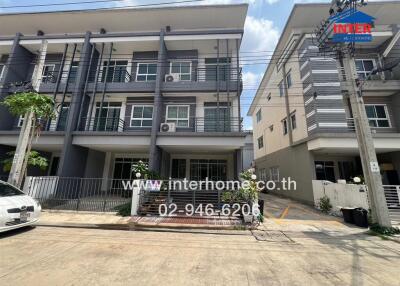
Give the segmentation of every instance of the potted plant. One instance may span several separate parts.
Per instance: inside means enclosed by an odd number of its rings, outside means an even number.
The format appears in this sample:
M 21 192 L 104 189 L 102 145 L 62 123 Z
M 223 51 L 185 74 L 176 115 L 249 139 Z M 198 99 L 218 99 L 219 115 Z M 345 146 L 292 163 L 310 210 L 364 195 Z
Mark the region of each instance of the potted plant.
M 253 205 L 258 203 L 258 195 L 260 190 L 257 187 L 257 183 L 256 181 L 257 177 L 254 173 L 254 169 L 250 169 L 246 171 L 245 171 L 240 174 L 240 177 L 242 181 L 247 181 L 247 182 L 246 186 L 239 189 L 239 195 L 242 201 L 243 201 L 249 205 L 251 209 L 249 214 L 244 214 L 243 212 L 243 218 L 246 223 L 252 223 L 255 219 L 259 218 L 253 214 Z

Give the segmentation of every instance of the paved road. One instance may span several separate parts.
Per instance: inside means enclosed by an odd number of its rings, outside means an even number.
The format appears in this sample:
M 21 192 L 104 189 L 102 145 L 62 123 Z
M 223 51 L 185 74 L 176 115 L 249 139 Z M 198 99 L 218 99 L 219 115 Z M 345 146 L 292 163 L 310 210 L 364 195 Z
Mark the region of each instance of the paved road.
M 266 232 L 262 237 L 258 232 L 258 240 L 249 232 L 192 233 L 108 230 L 47 227 L 35 228 L 0 236 L 0 285 L 243 285 L 400 285 L 399 269 L 400 261 L 400 244 L 361 234 L 357 235 L 341 235 L 315 231 L 277 232 Z

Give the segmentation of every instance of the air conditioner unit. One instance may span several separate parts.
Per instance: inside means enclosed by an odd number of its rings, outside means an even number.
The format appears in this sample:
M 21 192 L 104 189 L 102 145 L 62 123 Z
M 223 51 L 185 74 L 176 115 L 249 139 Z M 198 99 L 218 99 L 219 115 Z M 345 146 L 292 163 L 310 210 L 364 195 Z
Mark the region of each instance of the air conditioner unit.
M 176 124 L 174 123 L 162 123 L 160 127 L 160 131 L 163 132 L 176 132 Z
M 174 73 L 169 73 L 171 74 L 166 74 L 165 77 L 165 82 L 175 82 L 180 81 L 180 74 Z

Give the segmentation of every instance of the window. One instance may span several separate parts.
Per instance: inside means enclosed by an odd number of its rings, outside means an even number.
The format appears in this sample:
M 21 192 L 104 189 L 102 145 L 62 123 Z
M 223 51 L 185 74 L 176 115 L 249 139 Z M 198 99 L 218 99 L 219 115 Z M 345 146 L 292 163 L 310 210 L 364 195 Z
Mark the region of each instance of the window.
M 263 136 L 262 136 L 257 139 L 258 143 L 258 148 L 260 149 L 264 147 Z
M 258 124 L 262 119 L 261 109 L 260 108 L 256 114 L 256 120 Z
M 231 58 L 206 58 L 205 61 L 205 66 L 206 70 L 205 79 L 207 81 L 216 81 L 218 77 L 220 81 L 225 81 L 229 78 L 229 71 L 231 63 Z M 219 67 L 219 72 L 217 76 L 217 73 L 217 67 Z
M 122 102 L 103 102 L 102 106 L 100 102 L 96 102 L 95 118 L 93 123 L 94 130 L 99 131 L 117 131 L 120 126 L 120 113 Z
M 335 180 L 334 167 L 334 162 L 330 161 L 315 161 L 315 166 L 316 176 L 317 180 L 324 180 L 333 182 L 337 181 Z
M 56 130 L 59 131 L 65 131 L 65 130 L 67 123 L 68 114 L 70 106 L 70 102 L 64 102 L 61 108 L 61 105 L 60 108 L 59 112 L 58 124 Z
M 376 64 L 374 59 L 356 59 L 355 61 L 357 72 L 358 75 L 360 79 L 366 79 L 374 68 L 375 68 Z
M 367 116 L 369 120 L 369 124 L 371 127 L 382 128 L 386 128 L 391 127 L 388 115 L 387 106 L 385 105 L 365 105 Z
M 266 170 L 265 168 L 261 168 L 260 170 L 259 168 L 258 174 L 260 181 L 266 181 L 267 179 L 267 175 Z
M 280 174 L 279 167 L 271 167 L 270 170 L 270 180 L 276 182 L 278 182 L 280 179 Z
M 271 93 L 269 93 L 267 97 L 267 101 L 270 101 L 271 99 Z
M 291 73 L 289 72 L 286 76 L 287 87 L 290 88 L 292 86 L 292 82 Z
M 292 130 L 296 129 L 297 125 L 296 118 L 296 114 L 294 113 L 292 113 L 290 117 L 291 124 Z
M 279 85 L 279 91 L 280 97 L 283 97 L 284 95 L 284 84 L 282 80 Z
M 171 178 L 176 179 L 182 179 L 186 178 L 186 159 L 172 159 Z
M 25 195 L 23 192 L 12 186 L 7 184 L 1 183 L 0 184 L 0 197 L 6 197 L 17 196 L 21 196 Z
M 153 110 L 153 106 L 141 105 L 143 106 L 132 106 L 132 110 L 131 117 L 130 127 L 151 127 L 152 125 Z
M 347 181 L 351 181 L 351 180 L 356 174 L 353 162 L 349 161 L 339 161 L 338 163 L 340 179 L 344 179 Z
M 190 179 L 196 181 L 204 181 L 207 177 L 211 181 L 226 181 L 227 175 L 227 160 L 201 159 L 190 159 Z
M 285 136 L 288 132 L 288 123 L 286 118 L 282 120 L 283 129 L 283 133 Z
M 176 106 L 171 105 L 167 106 L 167 117 L 166 122 L 169 123 L 175 123 L 177 127 L 189 127 L 189 106 Z
M 107 82 L 124 82 L 128 80 L 129 81 L 128 77 L 127 66 L 128 62 L 126 61 L 117 61 L 113 60 L 115 61 L 110 61 L 108 65 L 108 61 L 104 61 L 103 66 L 101 79 L 101 83 L 105 81 L 105 77 L 107 76 Z
M 179 79 L 182 81 L 191 81 L 191 62 L 185 61 L 181 62 L 175 61 L 170 63 L 170 73 L 180 74 L 179 75 Z
M 138 63 L 137 68 L 136 81 L 154 81 L 156 80 L 157 70 L 157 64 L 155 63 Z
M 112 183 L 112 188 L 122 188 L 121 183 L 121 179 L 123 180 L 127 180 L 136 179 L 135 174 L 136 173 L 132 172 L 132 167 L 140 161 L 144 162 L 146 164 L 148 163 L 148 159 L 144 158 L 131 158 L 117 157 L 114 161 L 113 179 L 115 179 Z
M 78 61 L 74 61 L 73 63 L 72 61 L 71 67 L 71 71 L 69 77 L 69 81 L 70 83 L 74 83 L 76 79 L 79 65 L 79 62 Z
M 53 64 L 45 64 L 43 67 L 41 81 L 44 83 L 53 83 L 57 80 L 56 79 L 54 75 L 55 65 Z

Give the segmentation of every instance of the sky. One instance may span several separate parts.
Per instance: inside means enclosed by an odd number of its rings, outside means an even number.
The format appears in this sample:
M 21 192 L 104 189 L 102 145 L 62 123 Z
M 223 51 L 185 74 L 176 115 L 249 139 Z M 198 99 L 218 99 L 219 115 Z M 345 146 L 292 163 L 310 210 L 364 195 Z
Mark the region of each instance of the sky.
M 241 48 L 242 56 L 257 55 L 257 63 L 247 64 L 243 65 L 243 71 L 244 89 L 241 100 L 242 108 L 242 117 L 244 117 L 244 125 L 246 129 L 252 129 L 251 124 L 251 119 L 246 116 L 247 112 L 267 65 L 267 58 L 270 57 L 279 39 L 281 33 L 291 11 L 295 3 L 310 2 L 332 2 L 329 0 L 320 0 L 316 1 L 310 0 L 206 0 L 195 4 L 197 5 L 206 4 L 249 3 L 249 9 L 245 25 L 245 29 L 244 36 Z M 181 1 L 179 0 L 130 0 L 114 1 L 91 4 L 82 4 L 82 2 L 95 0 L 17 0 L 0 0 L 0 13 L 60 10 L 87 9 L 96 8 L 129 6 L 158 3 L 162 2 Z M 79 4 L 56 6 L 23 7 L 8 9 L 4 6 L 21 6 L 28 5 L 69 3 L 76 2 Z

